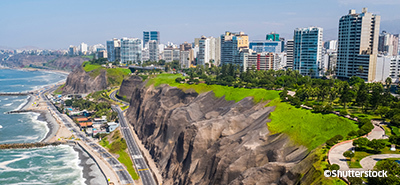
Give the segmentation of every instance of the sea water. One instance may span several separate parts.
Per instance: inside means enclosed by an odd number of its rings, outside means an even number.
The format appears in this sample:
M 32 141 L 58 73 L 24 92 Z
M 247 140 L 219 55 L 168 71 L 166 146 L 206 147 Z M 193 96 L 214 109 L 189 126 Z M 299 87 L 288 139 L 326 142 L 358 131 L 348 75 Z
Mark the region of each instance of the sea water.
M 78 154 L 71 146 L 64 145 L 40 148 L 4 150 L 0 150 L 0 184 L 84 184 L 82 168 L 78 166 L 79 162 Z M 18 109 L 27 102 L 27 96 L 0 96 L 0 144 L 11 143 L 29 143 L 42 141 L 49 130 L 46 122 L 37 120 L 39 114 L 35 113 L 13 114 L 4 114 L 4 112 Z M 17 92 L 34 90 L 50 84 L 53 84 L 66 79 L 66 74 L 52 73 L 40 71 L 28 71 L 4 69 L 0 69 L 0 92 Z

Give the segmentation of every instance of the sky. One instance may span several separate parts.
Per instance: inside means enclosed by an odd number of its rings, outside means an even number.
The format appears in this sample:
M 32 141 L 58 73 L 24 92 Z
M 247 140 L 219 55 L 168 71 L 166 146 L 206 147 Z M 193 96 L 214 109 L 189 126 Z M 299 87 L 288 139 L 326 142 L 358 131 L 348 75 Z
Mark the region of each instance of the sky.
M 218 37 L 226 31 L 242 31 L 248 34 L 250 40 L 258 40 L 265 39 L 266 34 L 273 31 L 288 39 L 293 37 L 293 29 L 301 27 L 316 26 L 324 28 L 324 40 L 336 39 L 338 23 L 340 17 L 347 14 L 350 9 L 355 9 L 359 13 L 363 7 L 367 7 L 368 11 L 381 16 L 381 29 L 393 33 L 400 33 L 400 0 L 273 0 L 254 0 L 250 1 L 238 0 L 203 0 L 199 1 L 183 0 L 153 0 L 149 1 L 141 0 L 55 0 L 0 0 L 0 47 L 19 48 L 27 46 L 33 46 L 44 49 L 65 49 L 72 45 L 78 45 L 82 42 L 92 45 L 99 43 L 105 45 L 106 41 L 115 38 L 128 37 L 143 38 L 143 30 L 155 30 L 160 31 L 161 43 L 173 42 L 177 44 L 185 42 L 192 42 L 203 35 L 208 36 Z

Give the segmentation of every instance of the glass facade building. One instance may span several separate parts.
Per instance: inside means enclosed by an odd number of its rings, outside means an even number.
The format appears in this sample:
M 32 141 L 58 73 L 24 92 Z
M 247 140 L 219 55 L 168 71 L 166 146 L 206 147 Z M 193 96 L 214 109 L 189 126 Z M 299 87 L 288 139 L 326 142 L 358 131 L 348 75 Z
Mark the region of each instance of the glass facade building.
M 142 60 L 142 40 L 137 38 L 122 38 L 121 41 L 121 63 L 124 64 L 132 63 L 137 63 Z
M 249 48 L 258 53 L 267 52 L 277 53 L 281 53 L 282 43 L 281 41 L 273 41 L 267 40 L 265 41 L 251 41 L 249 45 Z
M 159 31 L 143 31 L 143 46 L 144 48 L 146 44 L 151 40 L 153 40 L 157 41 L 158 45 L 160 42 L 160 35 Z

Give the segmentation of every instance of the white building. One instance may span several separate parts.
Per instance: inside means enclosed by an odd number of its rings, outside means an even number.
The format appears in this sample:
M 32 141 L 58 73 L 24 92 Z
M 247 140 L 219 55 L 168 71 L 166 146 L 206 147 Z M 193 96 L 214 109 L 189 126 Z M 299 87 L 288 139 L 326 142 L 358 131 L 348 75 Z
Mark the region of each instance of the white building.
M 159 49 L 158 42 L 154 40 L 152 40 L 148 42 L 149 48 L 148 46 L 149 50 L 149 60 L 152 61 L 158 61 L 159 59 Z
M 80 45 L 80 53 L 86 55 L 88 50 L 88 45 L 82 42 Z
M 212 63 L 218 66 L 220 63 L 220 42 L 221 44 L 220 38 L 206 37 L 204 36 L 203 35 L 199 41 L 199 51 L 197 57 L 197 65 L 205 65 L 205 63 L 209 63 L 209 65 Z
M 388 76 L 389 78 L 391 74 L 391 67 L 392 57 L 388 56 L 384 56 L 380 55 L 377 58 L 376 69 L 375 80 L 373 81 L 378 82 L 384 82 Z

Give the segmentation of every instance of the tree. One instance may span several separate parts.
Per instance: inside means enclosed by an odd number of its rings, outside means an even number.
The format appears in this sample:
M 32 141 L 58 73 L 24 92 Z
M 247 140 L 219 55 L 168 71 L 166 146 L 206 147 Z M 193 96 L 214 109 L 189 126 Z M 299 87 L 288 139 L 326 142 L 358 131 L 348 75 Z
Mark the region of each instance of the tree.
M 374 83 L 376 84 L 373 84 L 371 96 L 370 102 L 373 109 L 375 110 L 380 104 L 382 100 L 381 95 L 383 93 L 383 89 L 382 84 L 378 83 Z
M 351 101 L 354 96 L 354 95 L 350 88 L 348 83 L 346 82 L 343 87 L 343 89 L 341 93 L 340 99 L 341 103 L 343 103 L 345 110 L 346 108 L 346 106 L 348 102 L 352 102 Z
M 385 81 L 386 86 L 386 90 L 389 92 L 390 91 L 390 87 L 392 83 L 392 79 L 389 77 L 387 77 Z
M 347 178 L 351 185 L 362 185 L 363 184 L 363 180 L 361 178 L 357 177 L 347 177 Z
M 367 88 L 367 85 L 365 83 L 361 83 L 357 92 L 356 101 L 360 106 L 361 104 L 362 109 L 364 109 L 364 106 L 368 103 L 369 95 Z
M 353 146 L 360 148 L 365 148 L 367 145 L 368 147 L 369 141 L 367 138 L 363 137 L 358 139 L 357 139 L 353 141 Z
M 286 97 L 288 96 L 288 92 L 287 89 L 284 89 L 283 91 L 279 93 L 280 97 L 282 101 L 286 101 Z
M 377 152 L 379 152 L 379 150 L 384 148 L 385 146 L 385 144 L 380 140 L 374 139 L 368 143 L 368 146 L 372 148 Z
M 347 151 L 343 153 L 343 156 L 347 158 L 350 158 L 350 162 L 351 164 L 351 160 L 355 155 L 356 154 L 351 151 Z
M 384 117 L 390 110 L 390 108 L 388 107 L 383 106 L 379 106 L 377 110 L 376 109 L 375 113 L 380 115 L 382 119 L 383 117 L 384 119 Z
M 336 164 L 332 164 L 329 168 L 331 171 L 335 170 L 339 170 L 340 168 L 340 166 Z
M 67 100 L 64 102 L 66 106 L 72 106 L 73 102 L 72 100 Z
M 388 159 L 383 159 L 382 161 L 378 162 L 374 168 L 375 170 L 379 171 L 383 170 L 387 171 L 387 177 L 375 178 L 377 177 L 368 177 L 368 184 L 396 184 L 396 185 L 400 184 L 400 178 L 398 177 L 400 174 L 400 164 L 395 161 L 396 160 Z

